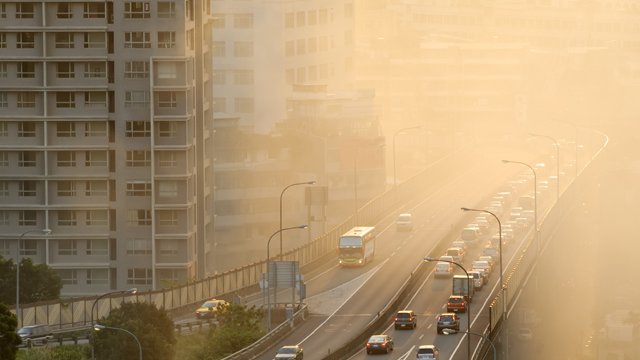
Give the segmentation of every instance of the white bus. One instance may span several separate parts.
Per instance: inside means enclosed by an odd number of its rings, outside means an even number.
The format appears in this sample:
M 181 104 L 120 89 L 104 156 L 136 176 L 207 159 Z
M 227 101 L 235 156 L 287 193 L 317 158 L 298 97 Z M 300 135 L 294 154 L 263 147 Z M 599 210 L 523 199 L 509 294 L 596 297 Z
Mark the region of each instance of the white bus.
M 338 256 L 339 264 L 343 266 L 363 266 L 369 261 L 373 259 L 375 251 L 375 227 L 355 227 L 341 236 L 338 243 Z

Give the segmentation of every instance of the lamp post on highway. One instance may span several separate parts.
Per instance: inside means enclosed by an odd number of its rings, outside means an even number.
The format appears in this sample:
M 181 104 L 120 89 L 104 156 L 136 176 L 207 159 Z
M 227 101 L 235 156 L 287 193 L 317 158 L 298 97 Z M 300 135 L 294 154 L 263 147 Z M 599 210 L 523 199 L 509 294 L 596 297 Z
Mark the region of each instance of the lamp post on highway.
M 18 326 L 20 326 L 22 317 L 20 315 L 20 264 L 21 260 L 20 257 L 21 245 L 23 238 L 27 235 L 31 233 L 40 233 L 46 236 L 51 233 L 51 229 L 39 229 L 35 230 L 29 230 L 22 233 L 19 237 L 17 246 L 16 261 L 16 303 L 15 307 L 16 311 L 16 317 L 18 322 Z
M 503 318 L 506 319 L 506 299 L 505 292 L 506 288 L 505 284 L 503 280 L 503 264 L 502 241 L 502 227 L 501 222 L 497 216 L 492 212 L 487 210 L 462 207 L 461 210 L 466 212 L 470 211 L 475 212 L 480 212 L 489 214 L 495 218 L 498 223 L 499 229 L 499 267 L 500 272 L 499 274 L 501 290 L 503 295 Z
M 308 181 L 306 182 L 299 182 L 288 185 L 282 190 L 280 195 L 279 212 L 279 229 L 282 230 L 283 214 L 283 196 L 286 190 L 290 188 L 291 187 L 301 185 L 312 185 L 316 183 L 316 181 Z M 280 251 L 279 254 L 279 259 L 282 260 L 283 250 L 283 246 L 282 231 L 280 231 L 279 238 Z
M 466 311 L 467 317 L 467 331 L 470 332 L 471 328 L 471 314 L 470 316 L 471 311 L 470 298 L 471 286 L 473 286 L 472 280 L 467 271 L 462 265 L 454 261 L 446 260 L 441 260 L 433 258 L 428 256 L 423 259 L 424 261 L 433 262 L 446 262 L 457 266 L 464 271 L 467 277 L 467 307 Z M 471 359 L 471 344 L 470 339 L 471 338 L 467 337 L 467 344 L 468 358 Z
M 396 173 L 396 148 L 395 144 L 396 136 L 407 131 L 422 128 L 422 126 L 414 126 L 412 127 L 408 127 L 400 129 L 394 133 L 392 140 L 393 145 L 392 143 L 393 151 L 392 149 L 393 157 L 393 186 L 396 187 L 397 180 Z
M 105 293 L 97 297 L 94 301 L 92 305 L 91 312 L 91 325 L 93 326 L 98 325 L 94 323 L 94 310 L 97 303 L 101 298 L 111 295 L 118 294 L 134 294 L 137 292 L 137 288 L 129 288 L 131 289 L 123 290 L 118 290 Z M 95 359 L 95 348 L 93 343 L 92 348 L 92 359 Z
M 466 331 L 467 332 L 462 332 L 450 329 L 444 329 L 443 328 L 442 333 L 446 335 L 458 333 L 463 333 L 478 336 L 480 337 L 491 345 L 493 353 L 493 360 L 497 360 L 497 351 L 495 347 L 495 344 L 486 336 L 478 333 Z
M 108 329 L 112 330 L 121 331 L 126 333 L 133 337 L 136 342 L 138 346 L 139 352 L 139 360 L 143 360 L 142 351 L 142 347 L 140 342 L 136 335 L 134 334 L 130 331 L 123 328 L 113 327 L 100 324 L 94 324 L 93 327 L 95 331 L 99 331 L 104 329 Z
M 560 189 L 560 156 L 559 149 L 560 149 L 558 141 L 554 138 L 550 136 L 532 133 L 528 135 L 535 137 L 542 137 L 551 140 L 556 148 L 556 157 L 557 169 L 556 173 L 557 179 L 557 198 L 559 201 Z
M 540 248 L 538 238 L 538 226 L 537 193 L 537 175 L 535 169 L 530 165 L 524 162 L 507 160 L 502 160 L 503 163 L 510 163 L 519 164 L 528 167 L 532 171 L 534 178 L 534 221 L 535 233 L 537 245 L 537 252 L 540 253 Z
M 306 225 L 301 225 L 290 227 L 280 229 L 271 235 L 268 240 L 267 245 L 267 271 L 266 280 L 268 309 L 267 310 L 268 326 L 268 330 L 271 330 L 271 309 L 270 288 L 271 284 L 269 284 L 270 278 L 270 243 L 273 237 L 278 234 L 284 231 L 295 229 L 305 229 L 309 226 L 305 224 Z M 277 292 L 277 287 L 276 290 Z

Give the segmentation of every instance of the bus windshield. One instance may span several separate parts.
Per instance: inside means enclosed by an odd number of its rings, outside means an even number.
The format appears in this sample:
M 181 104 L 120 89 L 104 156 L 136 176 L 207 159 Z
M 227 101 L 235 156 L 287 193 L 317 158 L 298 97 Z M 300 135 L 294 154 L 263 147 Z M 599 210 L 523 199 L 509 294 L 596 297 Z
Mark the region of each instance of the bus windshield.
M 357 236 L 344 236 L 340 238 L 340 240 L 339 247 L 343 248 L 346 247 L 361 247 L 362 245 L 362 238 Z

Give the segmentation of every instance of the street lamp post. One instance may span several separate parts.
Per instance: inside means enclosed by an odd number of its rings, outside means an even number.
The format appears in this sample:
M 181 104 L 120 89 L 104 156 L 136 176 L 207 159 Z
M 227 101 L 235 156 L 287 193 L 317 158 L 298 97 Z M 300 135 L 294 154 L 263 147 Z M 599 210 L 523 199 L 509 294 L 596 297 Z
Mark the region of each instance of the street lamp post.
M 404 132 L 409 130 L 418 129 L 422 128 L 422 126 L 415 126 L 411 127 L 408 127 L 400 129 L 394 133 L 392 140 L 393 144 L 392 143 L 393 151 L 393 186 L 395 187 L 397 182 L 396 171 L 396 148 L 395 144 L 396 136 Z
M 136 342 L 138 346 L 139 352 L 139 360 L 143 360 L 142 351 L 142 347 L 140 342 L 136 335 L 134 334 L 130 331 L 123 328 L 113 327 L 108 326 L 100 324 L 94 324 L 93 327 L 95 331 L 106 329 L 121 331 L 122 331 L 128 334 L 133 337 Z
M 539 254 L 540 249 L 538 235 L 538 219 L 537 212 L 538 214 L 537 207 L 537 175 L 535 169 L 530 165 L 524 162 L 507 160 L 502 160 L 503 163 L 510 163 L 519 164 L 528 167 L 532 171 L 534 178 L 534 217 L 535 233 L 537 245 L 537 250 Z
M 305 224 L 306 225 L 300 225 L 292 227 L 282 228 L 277 231 L 270 236 L 267 243 L 267 271 L 266 280 L 268 308 L 267 310 L 268 324 L 268 330 L 271 330 L 271 309 L 270 288 L 271 284 L 269 284 L 270 278 L 270 243 L 273 237 L 278 234 L 284 231 L 295 229 L 305 229 L 309 226 Z
M 291 184 L 287 186 L 282 190 L 280 195 L 279 210 L 279 229 L 282 230 L 283 216 L 283 196 L 286 190 L 290 188 L 291 187 L 301 185 L 312 185 L 316 183 L 316 181 L 309 181 L 305 182 L 299 182 Z M 279 238 L 280 251 L 279 254 L 279 259 L 282 260 L 283 250 L 283 246 L 282 231 L 280 231 Z
M 472 332 L 466 331 L 468 332 L 463 332 L 457 331 L 450 329 L 444 329 L 443 328 L 442 333 L 446 335 L 458 333 L 463 333 L 478 336 L 480 337 L 491 345 L 493 353 L 493 360 L 497 360 L 497 351 L 495 347 L 495 344 L 486 336 L 478 333 Z
M 471 297 L 470 296 L 471 286 L 473 286 L 471 278 L 468 273 L 466 269 L 460 264 L 454 261 L 446 260 L 440 260 L 429 256 L 424 258 L 425 261 L 431 262 L 435 261 L 447 262 L 453 264 L 457 266 L 464 271 L 467 277 L 467 307 L 466 311 L 467 317 L 467 329 L 469 333 L 471 329 L 471 314 L 470 316 L 471 310 L 470 301 Z M 468 358 L 471 359 L 471 344 L 470 339 L 471 338 L 467 337 L 467 342 Z
M 557 198 L 559 201 L 560 191 L 560 158 L 559 149 L 560 149 L 558 141 L 554 138 L 550 136 L 538 134 L 531 133 L 528 135 L 535 137 L 542 137 L 551 140 L 556 148 L 556 157 L 557 169 L 556 173 L 557 179 Z
M 105 293 L 97 297 L 94 301 L 92 305 L 91 312 L 91 324 L 92 326 L 96 325 L 94 322 L 94 310 L 97 303 L 101 298 L 111 295 L 118 294 L 134 294 L 137 292 L 137 288 L 129 288 L 131 289 L 123 290 L 119 290 Z M 95 349 L 93 345 L 92 348 L 92 359 L 95 359 Z
M 500 274 L 499 272 L 501 290 L 503 294 L 503 318 L 506 319 L 506 301 L 505 290 L 506 286 L 503 280 L 503 264 L 502 241 L 502 227 L 501 222 L 497 216 L 492 212 L 487 210 L 481 209 L 476 209 L 463 207 L 460 209 L 466 212 L 470 211 L 486 213 L 494 217 L 498 223 L 499 229 L 499 266 Z
M 16 311 L 16 317 L 19 324 L 23 323 L 21 321 L 22 317 L 20 315 L 20 263 L 21 259 L 20 258 L 21 244 L 23 239 L 27 234 L 39 232 L 45 235 L 49 235 L 52 231 L 49 229 L 39 229 L 35 230 L 29 230 L 22 233 L 19 237 L 17 246 L 16 261 L 16 303 L 15 307 Z

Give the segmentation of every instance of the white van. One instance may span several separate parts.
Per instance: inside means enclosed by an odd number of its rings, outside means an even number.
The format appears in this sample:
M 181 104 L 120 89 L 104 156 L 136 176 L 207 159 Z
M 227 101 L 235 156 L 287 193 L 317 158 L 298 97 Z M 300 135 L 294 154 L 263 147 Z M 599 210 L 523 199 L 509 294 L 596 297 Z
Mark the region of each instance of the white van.
M 413 228 L 412 218 L 412 214 L 408 213 L 403 213 L 398 216 L 398 217 L 396 221 L 396 231 L 411 231 Z
M 437 262 L 435 266 L 434 273 L 434 277 L 451 277 L 453 273 L 452 265 L 450 263 L 446 262 Z
M 445 256 L 446 255 L 450 256 L 452 257 L 454 261 L 459 263 L 463 261 L 464 255 L 464 250 L 460 248 L 456 247 L 451 247 L 446 250 Z

